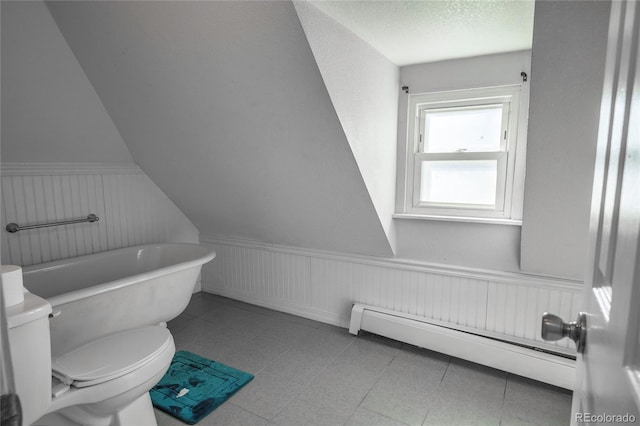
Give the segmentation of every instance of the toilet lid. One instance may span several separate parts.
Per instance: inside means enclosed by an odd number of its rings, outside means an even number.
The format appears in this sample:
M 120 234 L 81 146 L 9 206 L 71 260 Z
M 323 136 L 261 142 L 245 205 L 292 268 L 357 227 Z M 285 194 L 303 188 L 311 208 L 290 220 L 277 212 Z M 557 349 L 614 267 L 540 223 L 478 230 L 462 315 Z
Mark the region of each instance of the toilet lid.
M 79 387 L 89 386 L 117 378 L 134 370 L 156 357 L 166 349 L 172 342 L 171 334 L 166 328 L 159 326 L 147 326 L 123 331 L 100 338 L 52 360 L 52 368 L 54 375 L 66 383 Z

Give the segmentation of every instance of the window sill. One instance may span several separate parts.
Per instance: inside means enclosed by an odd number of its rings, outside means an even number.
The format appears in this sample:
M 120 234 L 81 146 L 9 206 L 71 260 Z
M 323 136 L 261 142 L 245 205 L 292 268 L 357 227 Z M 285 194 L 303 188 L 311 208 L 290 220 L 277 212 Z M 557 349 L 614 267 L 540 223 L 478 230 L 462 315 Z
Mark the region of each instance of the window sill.
M 473 223 L 494 224 L 503 225 L 522 226 L 522 220 L 494 218 L 470 217 L 454 216 L 439 216 L 433 215 L 411 214 L 402 213 L 400 214 L 392 214 L 394 219 L 426 220 L 437 221 L 442 221 L 465 222 Z

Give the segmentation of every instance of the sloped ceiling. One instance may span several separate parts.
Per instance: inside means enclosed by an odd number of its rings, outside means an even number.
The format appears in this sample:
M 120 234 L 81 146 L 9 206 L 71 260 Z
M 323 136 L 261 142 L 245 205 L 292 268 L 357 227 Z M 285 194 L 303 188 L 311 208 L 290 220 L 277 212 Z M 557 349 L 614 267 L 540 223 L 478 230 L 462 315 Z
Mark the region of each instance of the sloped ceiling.
M 351 31 L 308 3 L 293 2 L 326 87 L 373 203 L 388 238 L 395 243 L 395 226 L 392 216 L 394 212 L 395 200 L 397 133 L 398 118 L 399 68 Z
M 56 26 L 44 3 L 38 1 L 20 2 L 2 1 L 1 40 L 2 65 L 1 102 L 1 119 L 2 161 L 20 163 L 71 163 L 78 162 L 99 163 L 129 163 L 133 160 L 125 144 L 97 95 Z
M 48 8 L 106 108 L 137 163 L 189 217 L 203 235 L 229 235 L 282 244 L 385 256 L 393 253 L 362 178 L 291 2 L 53 2 L 47 3 Z

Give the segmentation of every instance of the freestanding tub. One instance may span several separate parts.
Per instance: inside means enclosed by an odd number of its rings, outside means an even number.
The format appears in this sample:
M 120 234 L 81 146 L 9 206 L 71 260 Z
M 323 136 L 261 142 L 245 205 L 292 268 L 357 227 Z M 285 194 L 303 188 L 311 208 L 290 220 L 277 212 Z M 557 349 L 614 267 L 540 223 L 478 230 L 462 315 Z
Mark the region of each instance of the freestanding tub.
M 52 350 L 52 357 L 68 352 L 99 337 L 126 329 L 148 325 L 154 325 L 171 320 L 181 313 L 188 304 L 202 266 L 215 257 L 215 251 L 196 244 L 168 243 L 130 247 L 31 266 L 23 269 L 23 281 L 27 290 L 45 299 L 52 305 L 53 311 L 50 323 Z

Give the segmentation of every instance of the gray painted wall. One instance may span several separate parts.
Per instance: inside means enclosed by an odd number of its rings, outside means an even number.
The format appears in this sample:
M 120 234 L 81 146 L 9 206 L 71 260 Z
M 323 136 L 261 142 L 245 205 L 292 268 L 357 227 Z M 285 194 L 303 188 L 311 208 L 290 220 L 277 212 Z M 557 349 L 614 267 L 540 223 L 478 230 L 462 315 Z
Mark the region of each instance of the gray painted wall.
M 600 102 L 603 80 L 610 4 L 606 2 L 581 2 L 545 1 L 536 3 L 532 56 L 531 95 L 524 213 L 522 235 L 522 271 L 576 279 L 583 279 L 588 238 L 588 226 Z
M 2 3 L 2 155 L 4 161 L 45 162 L 131 162 L 125 139 L 135 159 L 199 227 L 209 235 L 233 235 L 269 242 L 340 251 L 390 256 L 391 249 L 370 187 L 349 145 L 358 140 L 357 126 L 335 112 L 355 98 L 339 93 L 340 81 L 330 75 L 341 67 L 324 63 L 332 57 L 310 48 L 293 6 L 288 3 L 191 3 L 188 7 L 167 3 L 55 3 L 48 4 L 74 52 L 67 47 L 41 2 Z M 608 11 L 607 3 L 545 2 L 537 4 L 531 88 L 532 92 L 524 223 L 520 242 L 520 227 L 452 222 L 396 220 L 397 257 L 449 264 L 512 271 L 526 272 L 580 279 L 582 274 Z M 519 82 L 519 71 L 529 69 L 528 52 L 403 67 L 399 83 L 409 85 L 413 93 Z M 404 137 L 406 96 L 400 95 L 398 137 Z M 314 60 L 314 53 L 325 75 L 324 80 Z M 72 56 L 76 53 L 87 76 Z
M 124 139 L 135 160 L 196 225 L 202 234 L 239 236 L 259 241 L 356 253 L 390 256 L 392 251 L 306 39 L 292 2 L 49 2 L 47 6 Z
M 397 245 L 397 257 L 431 262 L 505 271 L 519 271 L 520 235 L 520 226 L 407 219 L 396 219 Z M 520 72 L 530 72 L 531 51 L 518 52 L 446 61 L 402 67 L 400 71 L 401 86 L 408 85 L 412 94 L 522 83 Z M 398 168 L 401 172 L 397 183 L 398 211 L 401 211 L 402 177 L 405 166 L 405 152 L 403 148 L 406 138 L 408 96 L 403 93 L 399 104 L 398 141 Z M 523 92 L 523 102 L 526 103 L 526 92 L 528 88 L 525 83 L 522 88 Z
M 77 62 L 43 2 L 16 2 L 2 1 L 1 32 L 1 114 L 2 162 L 61 163 L 89 162 L 100 163 L 125 163 L 133 160 L 117 129 L 109 117 L 100 99 Z
M 309 3 L 303 2 L 294 2 L 295 8 L 331 99 L 383 227 L 393 247 L 395 243 L 395 231 L 393 219 L 395 196 L 397 109 L 399 90 L 399 68 L 367 43 L 343 26 Z

